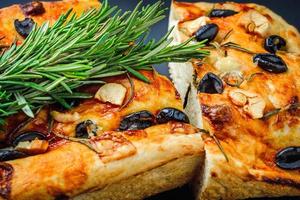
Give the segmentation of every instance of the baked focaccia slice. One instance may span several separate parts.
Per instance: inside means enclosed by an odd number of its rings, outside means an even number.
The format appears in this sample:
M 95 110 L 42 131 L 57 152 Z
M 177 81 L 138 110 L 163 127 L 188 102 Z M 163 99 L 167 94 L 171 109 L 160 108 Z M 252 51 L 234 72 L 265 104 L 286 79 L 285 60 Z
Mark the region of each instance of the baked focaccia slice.
M 65 110 L 59 105 L 46 106 L 36 112 L 35 118 L 29 119 L 22 113 L 9 117 L 4 128 L 0 133 L 1 148 L 0 153 L 0 199 L 101 199 L 141 199 L 151 195 L 183 185 L 190 180 L 201 161 L 203 153 L 203 143 L 197 129 L 190 125 L 188 117 L 184 114 L 180 98 L 172 84 L 168 79 L 152 71 L 140 72 L 150 80 L 149 84 L 125 75 L 105 79 L 103 84 L 82 87 L 78 91 L 90 94 L 94 98 L 69 102 L 73 107 L 69 110 Z M 14 20 L 18 19 L 23 20 L 26 14 L 30 18 L 39 23 L 49 20 L 54 20 L 63 12 L 71 8 L 79 15 L 82 11 L 99 5 L 98 1 L 75 1 L 69 1 L 28 4 L 21 6 L 14 6 L 0 10 L 1 18 L 0 32 L 3 44 L 8 45 L 17 37 L 22 37 L 23 32 L 15 32 Z M 37 11 L 23 14 L 30 10 L 30 6 Z
M 201 174 L 196 181 L 195 186 L 199 199 L 238 199 L 258 197 L 295 196 L 300 196 L 300 133 L 300 115 L 299 106 L 300 84 L 300 37 L 298 31 L 293 27 L 289 25 L 280 17 L 265 7 L 254 4 L 220 3 L 215 4 L 205 3 L 184 3 L 174 1 L 171 8 L 170 27 L 176 26 L 173 33 L 177 43 L 183 42 L 190 38 L 195 36 L 195 42 L 205 40 L 211 52 L 210 56 L 202 60 L 196 60 L 191 64 L 170 64 L 170 70 L 171 76 L 182 98 L 185 98 L 186 111 L 193 123 L 209 131 L 209 133 L 203 135 L 205 142 L 205 163 Z M 216 145 L 219 140 L 220 146 Z M 211 136 L 215 136 L 214 141 Z

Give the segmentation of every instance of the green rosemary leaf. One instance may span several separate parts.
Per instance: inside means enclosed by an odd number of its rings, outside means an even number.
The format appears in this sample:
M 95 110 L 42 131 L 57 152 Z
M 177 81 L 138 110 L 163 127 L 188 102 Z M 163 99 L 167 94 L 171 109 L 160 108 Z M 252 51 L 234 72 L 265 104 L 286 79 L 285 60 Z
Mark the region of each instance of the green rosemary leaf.
M 26 106 L 22 106 L 22 109 L 25 114 L 31 118 L 34 118 L 34 115 L 28 104 L 26 100 L 23 96 L 18 93 L 15 93 L 15 96 L 17 101 L 19 105 L 24 105 Z
M 51 26 L 46 21 L 41 27 L 35 26 L 27 38 L 23 41 L 22 45 L 17 46 L 17 41 L 12 44 L 10 48 L 4 49 L 0 56 L 0 122 L 10 114 L 14 114 L 22 109 L 28 115 L 32 116 L 33 112 L 45 104 L 57 102 L 70 109 L 66 99 L 73 98 L 88 97 L 83 95 L 75 95 L 77 88 L 87 84 L 102 84 L 101 78 L 130 73 L 135 77 L 149 83 L 149 80 L 138 70 L 152 70 L 151 65 L 167 62 L 186 62 L 193 58 L 200 59 L 208 55 L 209 51 L 201 50 L 205 43 L 190 44 L 191 40 L 179 45 L 169 46 L 173 38 L 169 38 L 170 30 L 162 39 L 157 42 L 148 38 L 151 26 L 163 19 L 165 15 L 162 1 L 158 1 L 154 4 L 142 7 L 140 2 L 133 12 L 128 11 L 122 14 L 121 10 L 116 7 L 110 7 L 106 0 L 104 0 L 100 9 L 91 9 L 78 16 L 71 10 L 64 14 Z M 26 102 L 26 104 L 20 106 L 20 102 Z
M 266 120 L 273 116 L 278 114 L 281 110 L 281 108 L 278 108 L 273 110 L 269 112 L 268 112 L 265 114 L 264 115 L 262 118 L 264 120 Z
M 129 67 L 125 66 L 122 67 L 124 68 L 130 73 L 139 79 L 147 83 L 150 83 L 150 80 L 142 74 L 139 72 Z

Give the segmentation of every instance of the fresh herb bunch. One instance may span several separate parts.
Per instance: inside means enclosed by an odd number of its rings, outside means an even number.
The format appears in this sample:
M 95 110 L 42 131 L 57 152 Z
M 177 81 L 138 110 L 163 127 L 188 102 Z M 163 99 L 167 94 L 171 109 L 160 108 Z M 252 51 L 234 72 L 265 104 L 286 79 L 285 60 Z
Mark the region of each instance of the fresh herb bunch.
M 46 104 L 57 102 L 70 109 L 67 99 L 90 98 L 88 94 L 75 92 L 76 88 L 88 84 L 96 84 L 103 83 L 100 78 L 129 73 L 144 81 L 150 81 L 137 70 L 152 70 L 151 65 L 166 62 L 185 62 L 192 58 L 202 58 L 207 55 L 207 51 L 200 50 L 205 43 L 190 44 L 190 40 L 180 45 L 170 46 L 172 40 L 168 34 L 159 41 L 150 40 L 146 42 L 150 27 L 164 18 L 165 9 L 162 8 L 163 3 L 159 1 L 152 5 L 141 7 L 141 3 L 131 12 L 122 13 L 117 7 L 110 7 L 105 0 L 100 9 L 91 9 L 78 17 L 71 10 L 64 14 L 50 27 L 48 22 L 39 27 L 35 26 L 31 33 L 19 47 L 15 43 L 0 56 L 0 124 L 4 123 L 5 118 L 22 110 L 30 117 L 34 117 L 34 111 Z

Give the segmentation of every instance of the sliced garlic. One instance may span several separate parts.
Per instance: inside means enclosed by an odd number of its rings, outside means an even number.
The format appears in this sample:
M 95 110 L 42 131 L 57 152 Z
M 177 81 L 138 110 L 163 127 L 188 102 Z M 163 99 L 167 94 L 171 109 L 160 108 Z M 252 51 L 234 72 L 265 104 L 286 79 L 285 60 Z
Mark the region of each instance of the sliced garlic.
M 243 16 L 241 17 L 240 22 L 247 30 L 247 31 L 256 33 L 264 37 L 267 35 L 271 27 L 268 19 L 257 11 L 253 10 L 252 10 L 248 12 Z
M 74 122 L 80 119 L 80 115 L 76 112 L 72 113 L 61 113 L 57 111 L 53 111 L 52 110 L 51 115 L 55 121 L 63 123 L 69 123 Z
M 242 106 L 246 105 L 247 101 L 247 96 L 240 92 L 234 91 L 230 91 L 229 94 L 229 96 L 231 100 L 234 104 L 238 106 Z
M 195 35 L 193 34 L 202 26 L 206 25 L 210 20 L 209 18 L 205 16 L 202 16 L 198 18 L 197 19 L 185 22 L 184 23 L 179 25 L 179 27 L 180 31 L 181 31 L 185 34 L 189 36 Z
M 29 141 L 19 142 L 17 146 L 15 148 L 16 150 L 30 154 L 38 154 L 46 152 L 48 148 L 49 144 L 49 142 L 45 140 L 42 140 L 36 139 L 32 141 Z
M 266 104 L 263 98 L 258 94 L 244 90 L 240 89 L 234 89 L 236 90 L 231 90 L 228 95 L 233 104 L 237 105 L 238 106 L 243 107 L 244 112 L 245 112 L 254 119 L 262 118 L 264 113 L 264 111 Z
M 126 96 L 127 89 L 126 91 L 126 89 L 123 85 L 115 83 L 110 83 L 103 85 L 97 92 L 95 95 L 95 98 L 103 102 L 108 102 L 115 105 L 122 105 L 123 102 Z
M 264 101 L 261 97 L 256 97 L 254 98 L 248 98 L 248 103 L 247 105 L 243 107 L 244 111 L 248 114 L 254 119 L 258 119 L 263 117 L 264 113 L 264 110 L 266 105 Z

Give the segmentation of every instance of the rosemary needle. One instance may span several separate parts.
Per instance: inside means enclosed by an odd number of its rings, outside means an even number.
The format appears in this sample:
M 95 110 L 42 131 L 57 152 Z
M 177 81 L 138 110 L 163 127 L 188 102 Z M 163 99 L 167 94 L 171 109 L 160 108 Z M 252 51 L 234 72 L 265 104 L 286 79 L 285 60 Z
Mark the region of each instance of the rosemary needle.
M 116 7 L 111 7 L 105 0 L 100 9 L 92 9 L 77 17 L 71 10 L 64 14 L 51 26 L 47 22 L 39 27 L 35 26 L 22 45 L 18 46 L 14 43 L 0 55 L 0 123 L 4 124 L 5 118 L 22 110 L 28 116 L 33 117 L 34 111 L 46 104 L 58 102 L 67 108 L 70 107 L 66 100 L 74 98 L 89 98 L 90 95 L 76 92 L 76 88 L 86 84 L 99 83 L 99 78 L 118 75 L 128 73 L 144 81 L 150 82 L 138 69 L 148 68 L 152 65 L 167 62 L 185 62 L 193 58 L 202 58 L 209 53 L 201 49 L 205 43 L 192 44 L 188 42 L 175 46 L 170 46 L 172 39 L 168 39 L 170 32 L 159 41 L 147 40 L 147 36 L 150 30 L 151 26 L 163 19 L 165 10 L 161 1 L 143 8 L 140 2 L 133 11 L 123 13 Z

